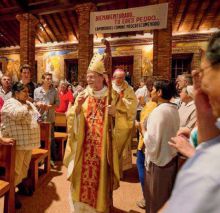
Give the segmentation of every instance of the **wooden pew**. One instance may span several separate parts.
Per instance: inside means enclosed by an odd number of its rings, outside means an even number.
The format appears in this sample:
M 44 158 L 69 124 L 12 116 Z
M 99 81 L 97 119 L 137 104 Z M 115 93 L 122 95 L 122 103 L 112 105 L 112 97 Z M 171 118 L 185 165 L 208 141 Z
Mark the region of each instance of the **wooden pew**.
M 65 113 L 57 113 L 56 111 L 55 118 L 55 127 L 63 127 L 65 130 L 65 132 L 61 132 L 55 131 L 54 134 L 55 141 L 58 145 L 58 159 L 62 161 L 63 159 L 64 154 L 65 150 L 65 143 L 67 139 L 68 135 L 66 132 L 67 122 Z
M 0 178 L 0 197 L 5 196 L 4 203 L 4 213 L 14 213 L 15 211 L 15 189 L 14 184 L 15 164 L 15 143 L 12 145 L 4 145 L 0 144 L 0 169 L 1 173 Z
M 40 132 L 41 142 L 45 143 L 44 144 L 41 148 L 33 149 L 32 152 L 32 157 L 30 165 L 30 174 L 32 181 L 32 187 L 34 191 L 40 183 L 41 184 L 44 179 L 48 176 L 50 169 L 50 153 L 51 147 L 50 149 L 51 139 L 51 124 L 48 122 L 42 122 L 40 125 Z M 42 164 L 44 165 L 44 169 L 42 171 L 42 175 L 39 171 Z

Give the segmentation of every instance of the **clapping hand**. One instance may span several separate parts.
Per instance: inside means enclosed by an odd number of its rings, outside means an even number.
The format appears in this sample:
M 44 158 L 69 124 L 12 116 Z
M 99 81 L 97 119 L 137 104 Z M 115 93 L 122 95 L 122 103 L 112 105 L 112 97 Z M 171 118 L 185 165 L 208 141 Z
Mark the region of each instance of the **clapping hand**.
M 167 143 L 174 148 L 183 155 L 189 158 L 193 156 L 195 153 L 195 148 L 191 145 L 186 137 L 182 136 L 178 136 L 176 137 L 172 137 L 170 141 Z

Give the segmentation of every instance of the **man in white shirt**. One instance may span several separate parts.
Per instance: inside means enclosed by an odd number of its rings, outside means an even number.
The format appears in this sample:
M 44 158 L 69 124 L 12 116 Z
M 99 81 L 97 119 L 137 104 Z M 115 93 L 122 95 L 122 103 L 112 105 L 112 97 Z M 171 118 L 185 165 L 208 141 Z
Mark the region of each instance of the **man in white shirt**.
M 7 75 L 3 75 L 1 79 L 0 93 L 0 97 L 3 97 L 1 98 L 5 101 L 10 98 L 12 97 L 11 86 L 11 78 L 8 76 Z
M 151 95 L 152 101 L 156 102 L 158 105 L 151 113 L 148 119 L 147 124 L 146 130 L 144 134 L 145 151 L 146 155 L 145 161 L 147 166 L 146 171 L 146 178 L 145 187 L 146 193 L 145 197 L 146 201 L 146 212 L 151 213 L 156 213 L 163 205 L 168 199 L 171 193 L 172 189 L 174 183 L 177 170 L 177 153 L 175 149 L 169 146 L 168 142 L 170 138 L 175 136 L 179 128 L 180 121 L 177 106 L 169 102 L 173 95 L 173 90 L 170 82 L 163 80 L 155 82 Z

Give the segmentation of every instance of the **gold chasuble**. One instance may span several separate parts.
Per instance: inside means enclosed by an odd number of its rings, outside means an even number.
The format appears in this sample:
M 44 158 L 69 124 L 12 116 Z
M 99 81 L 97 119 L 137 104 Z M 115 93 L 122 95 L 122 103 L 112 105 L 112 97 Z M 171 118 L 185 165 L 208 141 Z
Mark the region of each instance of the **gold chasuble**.
M 124 81 L 124 82 L 119 88 L 113 81 L 112 86 L 113 90 L 112 91 L 112 104 L 114 104 L 116 108 L 115 118 L 114 137 L 113 139 L 115 144 L 116 144 L 119 157 L 120 161 L 120 169 L 125 170 L 131 168 L 132 164 L 131 159 L 131 149 L 132 131 L 136 114 L 137 104 L 138 104 L 136 96 L 132 87 L 128 85 L 126 81 Z
M 90 88 L 88 86 L 83 92 L 87 98 L 83 104 L 80 113 L 76 115 L 77 99 L 75 102 L 76 104 L 67 112 L 68 139 L 64 159 L 64 163 L 68 169 L 68 178 L 71 182 L 72 191 L 71 189 L 73 204 L 77 203 L 81 205 L 80 210 L 87 206 L 91 207 L 96 212 L 105 212 L 108 210 L 110 203 L 110 187 L 109 158 L 108 127 L 107 96 L 108 90 L 105 86 L 101 91 L 95 92 Z M 119 187 L 119 169 L 117 151 L 113 144 L 113 154 L 114 188 Z M 83 210 L 83 211 L 79 210 L 75 212 L 87 212 L 91 210 Z

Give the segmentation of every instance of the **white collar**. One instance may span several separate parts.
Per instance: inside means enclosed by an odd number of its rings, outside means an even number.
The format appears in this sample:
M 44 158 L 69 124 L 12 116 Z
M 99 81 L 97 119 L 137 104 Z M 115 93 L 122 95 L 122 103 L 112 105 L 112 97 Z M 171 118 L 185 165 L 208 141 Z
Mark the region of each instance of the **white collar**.
M 114 83 L 116 82 L 112 82 L 112 88 L 118 93 L 119 93 L 124 90 L 123 84 L 119 86 Z
M 88 94 L 92 96 L 93 97 L 97 98 L 101 98 L 107 95 L 107 92 L 106 94 L 107 90 L 107 88 L 105 85 L 101 90 L 97 91 L 93 90 L 90 86 L 87 86 L 86 91 L 87 89 Z

